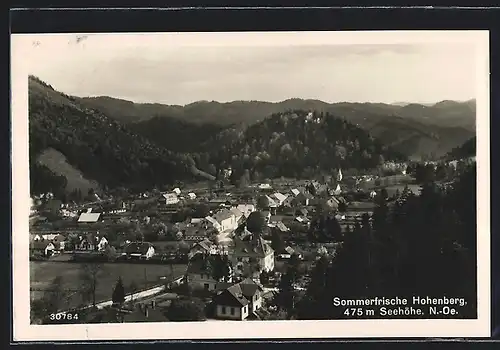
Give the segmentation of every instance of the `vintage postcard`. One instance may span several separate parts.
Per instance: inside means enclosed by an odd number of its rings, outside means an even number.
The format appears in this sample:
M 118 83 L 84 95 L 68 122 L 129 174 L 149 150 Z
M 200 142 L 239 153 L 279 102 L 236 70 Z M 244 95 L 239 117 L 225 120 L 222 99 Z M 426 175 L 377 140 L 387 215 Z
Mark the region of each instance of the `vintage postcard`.
M 293 338 L 394 337 L 486 337 L 490 333 L 489 36 L 487 31 L 377 31 L 365 32 L 158 33 L 12 35 L 13 313 L 14 339 L 30 341 Z

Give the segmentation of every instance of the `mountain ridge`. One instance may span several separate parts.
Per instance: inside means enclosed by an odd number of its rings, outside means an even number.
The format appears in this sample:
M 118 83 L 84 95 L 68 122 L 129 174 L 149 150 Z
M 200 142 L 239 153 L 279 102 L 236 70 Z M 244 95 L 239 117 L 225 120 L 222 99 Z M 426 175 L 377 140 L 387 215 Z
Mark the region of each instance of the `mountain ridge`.
M 338 102 L 330 103 L 315 99 L 291 98 L 276 102 L 249 100 L 237 100 L 228 102 L 208 101 L 197 101 L 184 105 L 172 105 L 157 103 L 136 103 L 132 101 L 105 96 L 77 98 L 83 102 L 96 107 L 104 111 L 112 117 L 127 122 L 140 122 L 157 116 L 179 118 L 188 122 L 201 123 L 214 123 L 222 125 L 231 125 L 241 123 L 247 124 L 258 121 L 271 114 L 296 109 L 312 109 L 337 114 L 346 109 L 354 109 L 374 112 L 382 115 L 393 114 L 414 119 L 425 118 L 427 123 L 435 125 L 443 125 L 442 119 L 446 117 L 444 123 L 453 123 L 457 126 L 461 126 L 474 129 L 475 121 L 475 99 L 464 101 L 452 101 L 446 100 L 437 102 L 431 105 L 427 105 L 416 103 L 409 103 L 402 106 L 385 103 L 363 102 Z M 438 120 L 436 116 L 439 109 L 441 115 L 446 112 L 441 109 L 446 105 L 451 108 L 462 108 L 457 117 L 457 111 L 453 111 L 454 120 L 445 115 Z M 133 109 L 126 112 L 120 109 L 125 105 Z M 200 106 L 210 109 L 204 113 L 198 110 Z

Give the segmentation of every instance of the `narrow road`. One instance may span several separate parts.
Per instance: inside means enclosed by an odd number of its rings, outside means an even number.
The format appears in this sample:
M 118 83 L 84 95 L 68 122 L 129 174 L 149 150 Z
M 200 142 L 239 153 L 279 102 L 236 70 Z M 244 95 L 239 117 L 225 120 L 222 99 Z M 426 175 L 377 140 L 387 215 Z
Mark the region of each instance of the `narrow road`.
M 133 300 L 140 300 L 160 293 L 165 290 L 165 286 L 161 285 L 153 288 L 148 289 L 131 294 L 125 296 L 125 302 L 129 302 Z M 99 309 L 112 305 L 112 300 L 109 300 L 98 303 L 96 303 L 96 307 Z M 85 306 L 81 309 L 91 308 L 94 305 L 90 304 Z M 173 282 L 178 282 L 184 277 L 182 276 L 172 281 Z M 74 310 L 66 310 L 58 313 L 59 314 L 63 314 Z

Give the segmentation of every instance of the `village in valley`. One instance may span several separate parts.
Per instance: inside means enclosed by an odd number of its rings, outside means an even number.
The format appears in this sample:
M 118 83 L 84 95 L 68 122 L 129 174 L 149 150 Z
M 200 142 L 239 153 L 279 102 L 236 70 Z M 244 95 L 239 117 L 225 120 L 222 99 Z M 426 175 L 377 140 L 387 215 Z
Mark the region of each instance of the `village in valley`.
M 404 315 L 405 310 L 380 311 L 387 305 L 375 305 L 371 314 L 353 314 L 348 305 L 377 298 L 456 297 L 467 301 L 454 318 L 478 319 L 476 160 L 476 68 L 450 65 L 458 57 L 471 55 L 465 62 L 475 62 L 475 45 L 453 41 L 452 47 L 416 42 L 401 50 L 400 44 L 340 41 L 314 45 L 290 41 L 285 45 L 242 44 L 246 39 L 210 45 L 218 36 L 193 35 L 194 45 L 162 34 L 149 41 L 143 34 L 126 36 L 93 35 L 77 40 L 70 35 L 42 36 L 29 57 L 33 59 L 27 82 L 28 106 L 28 152 L 21 153 L 28 158 L 19 171 L 29 171 L 30 208 L 13 193 L 14 203 L 23 207 L 30 230 L 13 233 L 15 258 L 29 252 L 30 324 L 67 324 L 208 321 L 345 320 L 354 318 L 443 318 L 443 314 Z M 459 74 L 464 74 L 463 83 L 457 84 Z M 347 303 L 336 305 L 336 297 Z
M 62 203 L 49 193 L 32 199 L 30 218 L 30 255 L 32 310 L 32 323 L 72 322 L 90 323 L 109 322 L 147 322 L 211 320 L 259 320 L 290 319 L 279 306 L 284 288 L 293 289 L 294 298 L 299 298 L 306 292 L 315 262 L 323 258 L 333 259 L 345 236 L 364 220 L 370 220 L 380 196 L 391 206 L 401 197 L 412 193 L 418 195 L 420 186 L 409 172 L 409 165 L 387 162 L 378 174 L 352 175 L 339 169 L 332 174 L 309 180 L 279 179 L 236 186 L 229 183 L 231 169 L 226 169 L 221 179 L 193 184 L 181 184 L 169 191 L 153 191 L 136 195 L 121 193 L 99 195 L 91 191 L 78 203 Z M 47 303 L 53 306 L 55 297 L 58 301 L 56 310 L 48 311 Z M 447 165 L 456 169 L 457 161 Z

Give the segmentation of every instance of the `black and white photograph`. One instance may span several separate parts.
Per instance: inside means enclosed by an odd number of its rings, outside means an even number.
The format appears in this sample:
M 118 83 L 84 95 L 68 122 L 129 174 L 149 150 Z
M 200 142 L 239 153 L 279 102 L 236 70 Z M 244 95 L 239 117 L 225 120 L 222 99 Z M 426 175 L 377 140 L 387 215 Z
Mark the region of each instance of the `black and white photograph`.
M 488 31 L 385 32 L 84 33 L 12 35 L 13 238 L 14 322 L 20 338 L 73 340 L 166 339 L 270 337 L 373 336 L 422 335 L 426 336 L 487 335 L 490 320 L 489 95 Z

